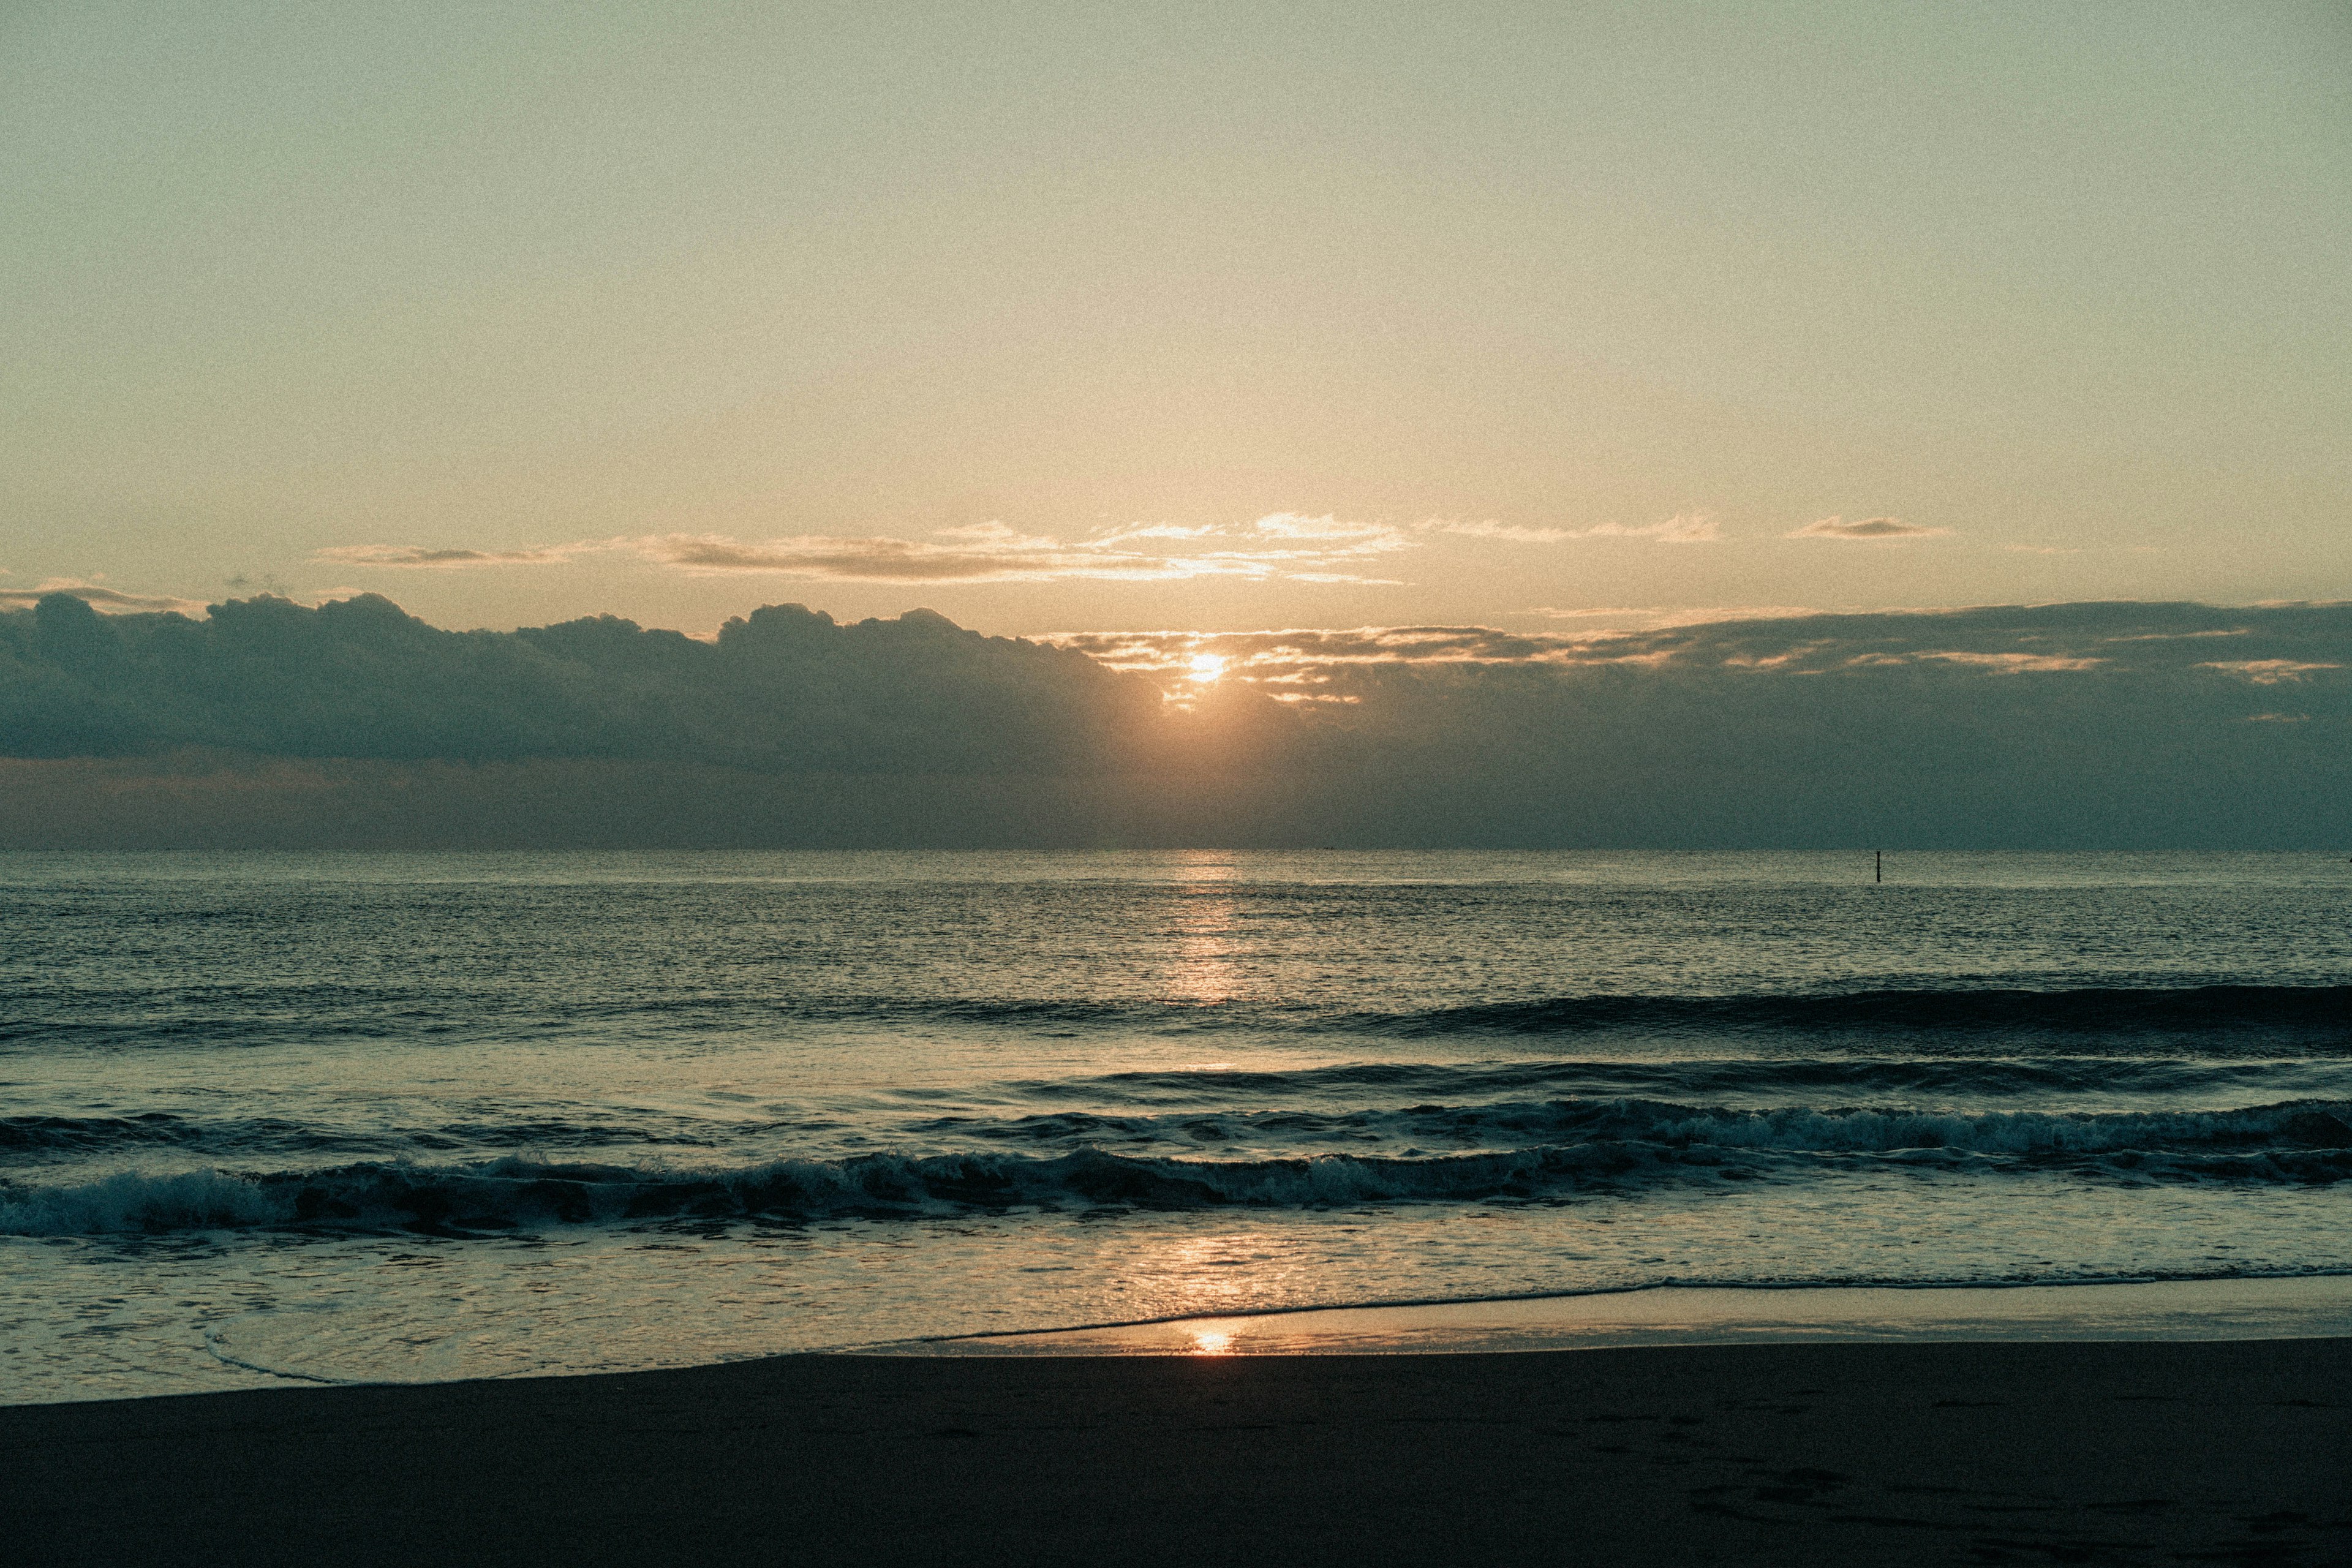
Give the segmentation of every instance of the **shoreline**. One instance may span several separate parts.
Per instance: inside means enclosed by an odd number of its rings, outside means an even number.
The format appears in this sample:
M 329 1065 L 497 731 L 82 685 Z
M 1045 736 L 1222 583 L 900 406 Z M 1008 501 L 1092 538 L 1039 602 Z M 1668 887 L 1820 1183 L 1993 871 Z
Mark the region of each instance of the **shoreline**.
M 2352 1552 L 2352 1338 L 2278 1340 L 1754 1343 L 1457 1354 L 919 1356 L 808 1354 L 667 1371 L 433 1384 L 301 1387 L 0 1408 L 0 1534 L 32 1561 L 82 1564 L 472 1563 L 1649 1563 L 2336 1562 Z
M 2352 1272 L 2063 1282 L 1706 1285 L 1666 1283 L 1492 1296 L 1292 1306 L 889 1339 L 705 1345 L 683 1354 L 610 1355 L 577 1362 L 547 1355 L 523 1366 L 478 1371 L 441 1365 L 377 1372 L 282 1347 L 251 1343 L 253 1325 L 303 1321 L 304 1303 L 204 1319 L 186 1350 L 223 1376 L 64 1381 L 52 1377 L 0 1387 L 0 1411 L 42 1405 L 133 1401 L 284 1388 L 422 1387 L 472 1381 L 612 1376 L 726 1365 L 790 1355 L 943 1357 L 1446 1355 L 1704 1345 L 1968 1342 L 2209 1341 L 2352 1338 Z
M 1658 1285 L 1494 1297 L 1286 1308 L 944 1336 L 861 1345 L 853 1353 L 903 1355 L 1440 1354 L 1703 1344 L 1969 1341 L 2203 1341 L 2352 1337 L 2352 1273 L 2157 1279 L 2000 1283 Z

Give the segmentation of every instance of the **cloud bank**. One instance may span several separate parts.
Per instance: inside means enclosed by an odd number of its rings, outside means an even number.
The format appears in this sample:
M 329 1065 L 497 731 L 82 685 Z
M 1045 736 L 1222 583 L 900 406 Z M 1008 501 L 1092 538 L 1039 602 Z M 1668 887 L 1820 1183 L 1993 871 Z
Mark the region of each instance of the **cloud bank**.
M 731 620 L 711 643 L 604 616 L 502 634 L 439 631 L 373 595 L 309 608 L 268 596 L 214 605 L 206 615 L 99 614 L 73 595 L 52 594 L 0 622 L 0 844 L 1358 846 L 2352 847 L 2352 605 L 2077 605 L 1724 620 L 1628 630 L 1519 632 L 1470 626 L 1072 634 L 1038 641 L 982 637 L 926 611 L 847 625 L 793 605 Z M 1359 542 L 1297 519 L 1295 540 Z

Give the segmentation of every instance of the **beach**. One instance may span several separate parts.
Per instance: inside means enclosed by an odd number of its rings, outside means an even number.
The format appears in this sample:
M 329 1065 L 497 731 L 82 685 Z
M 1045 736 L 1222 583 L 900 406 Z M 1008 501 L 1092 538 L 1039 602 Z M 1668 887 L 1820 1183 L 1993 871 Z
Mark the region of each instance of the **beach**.
M 1696 1345 L 1498 1354 L 1417 1355 L 903 1357 L 799 1355 L 669 1372 L 418 1385 L 272 1390 L 0 1409 L 0 1529 L 16 1561 L 58 1564 L 963 1563 L 2332 1563 L 2352 1555 L 2352 1339 L 2208 1342 L 1962 1342 Z

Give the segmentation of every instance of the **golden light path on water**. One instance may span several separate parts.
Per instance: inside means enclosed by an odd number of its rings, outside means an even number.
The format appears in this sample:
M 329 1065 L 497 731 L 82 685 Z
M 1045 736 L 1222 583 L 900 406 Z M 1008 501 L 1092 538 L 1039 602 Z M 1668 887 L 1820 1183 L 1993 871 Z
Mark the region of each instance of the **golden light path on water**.
M 1185 868 L 1188 883 L 1169 934 L 1171 959 L 1166 989 L 1170 1000 L 1209 1006 L 1232 1000 L 1241 992 L 1232 943 L 1239 912 L 1235 865 L 1232 856 L 1216 852 L 1195 852 Z

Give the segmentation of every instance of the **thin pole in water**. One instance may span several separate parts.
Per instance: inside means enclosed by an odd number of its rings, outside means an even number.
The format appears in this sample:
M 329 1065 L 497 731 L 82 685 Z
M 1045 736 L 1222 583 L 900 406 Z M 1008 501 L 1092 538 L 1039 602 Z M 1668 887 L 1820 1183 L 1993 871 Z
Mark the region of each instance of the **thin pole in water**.
M 1875 850 L 1874 854 L 1874 884 L 1883 884 L 1883 850 Z

